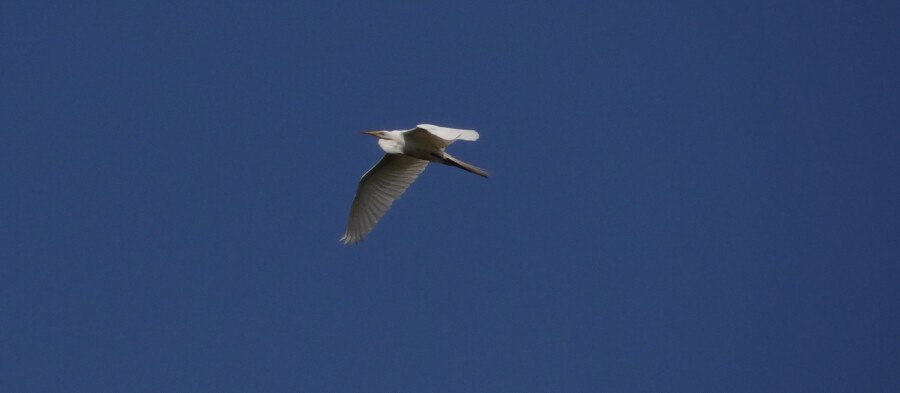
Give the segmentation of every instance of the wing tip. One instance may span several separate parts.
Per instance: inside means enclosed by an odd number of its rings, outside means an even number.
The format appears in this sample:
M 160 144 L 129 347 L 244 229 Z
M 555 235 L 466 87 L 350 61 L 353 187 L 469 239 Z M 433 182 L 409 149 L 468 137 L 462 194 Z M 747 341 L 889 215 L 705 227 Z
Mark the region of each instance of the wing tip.
M 480 137 L 479 133 L 475 130 L 465 129 L 459 129 L 448 127 L 439 126 L 431 124 L 424 123 L 422 124 L 418 124 L 416 128 L 421 128 L 429 131 L 433 129 L 443 130 L 450 131 L 458 133 L 458 135 L 455 139 L 465 140 L 466 141 L 477 141 Z
M 363 239 L 360 237 L 353 236 L 348 233 L 345 233 L 339 240 L 339 242 L 343 243 L 344 246 L 350 246 L 354 245 L 358 243 Z

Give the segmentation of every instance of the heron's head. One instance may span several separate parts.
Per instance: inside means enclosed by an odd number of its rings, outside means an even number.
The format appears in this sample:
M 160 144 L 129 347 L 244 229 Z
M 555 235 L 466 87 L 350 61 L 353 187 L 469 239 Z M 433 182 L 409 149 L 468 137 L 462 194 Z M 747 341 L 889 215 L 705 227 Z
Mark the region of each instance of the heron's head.
M 369 135 L 374 136 L 381 139 L 391 139 L 386 131 L 363 131 L 362 134 L 366 134 Z

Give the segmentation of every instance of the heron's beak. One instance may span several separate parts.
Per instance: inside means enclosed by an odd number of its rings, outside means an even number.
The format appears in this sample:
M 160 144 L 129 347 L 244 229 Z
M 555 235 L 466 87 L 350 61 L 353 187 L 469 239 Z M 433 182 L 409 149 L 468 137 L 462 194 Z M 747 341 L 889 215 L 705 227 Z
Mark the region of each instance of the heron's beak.
M 360 133 L 364 134 L 371 135 L 371 136 L 380 137 L 378 134 L 378 131 L 364 131 Z

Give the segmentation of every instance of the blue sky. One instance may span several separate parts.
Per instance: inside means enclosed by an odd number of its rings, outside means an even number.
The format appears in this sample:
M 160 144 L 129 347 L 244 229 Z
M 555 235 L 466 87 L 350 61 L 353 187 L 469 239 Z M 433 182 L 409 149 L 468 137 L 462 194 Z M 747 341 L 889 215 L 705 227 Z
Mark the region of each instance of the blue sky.
M 363 2 L 6 2 L 0 5 L 0 178 L 0 383 L 5 391 L 586 391 L 648 392 L 893 391 L 900 389 L 900 159 L 900 6 L 895 2 Z M 339 244 L 357 181 L 383 154 L 363 130 L 404 129 L 423 122 L 480 131 L 479 142 L 453 144 L 452 154 L 492 172 L 486 180 L 451 167 L 430 166 L 367 239 L 355 248 Z

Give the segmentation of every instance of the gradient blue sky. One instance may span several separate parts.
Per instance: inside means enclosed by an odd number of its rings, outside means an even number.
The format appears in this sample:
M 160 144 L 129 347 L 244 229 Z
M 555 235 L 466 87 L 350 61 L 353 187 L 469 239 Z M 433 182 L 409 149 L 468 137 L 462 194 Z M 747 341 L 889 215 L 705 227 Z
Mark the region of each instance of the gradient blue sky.
M 900 3 L 843 1 L 391 2 L 2 2 L 0 12 L 0 391 L 163 391 L 620 392 L 899 391 L 900 379 Z M 383 153 L 361 130 L 408 128 L 422 122 L 480 130 L 481 141 L 452 145 L 453 155 L 492 171 L 488 181 L 450 167 L 431 166 L 362 245 L 347 248 L 338 243 L 358 179 Z

